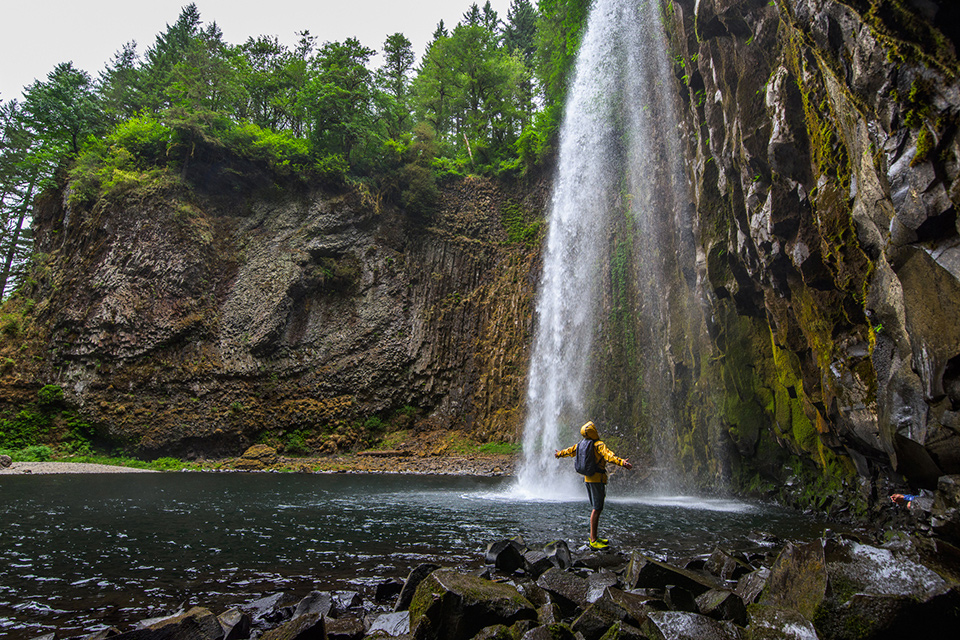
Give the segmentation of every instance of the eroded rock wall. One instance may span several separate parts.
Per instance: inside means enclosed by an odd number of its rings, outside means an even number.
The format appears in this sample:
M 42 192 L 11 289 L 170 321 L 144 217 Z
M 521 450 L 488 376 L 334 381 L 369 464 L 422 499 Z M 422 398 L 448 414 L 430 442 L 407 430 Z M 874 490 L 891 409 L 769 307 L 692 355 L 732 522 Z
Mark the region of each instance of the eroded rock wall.
M 860 483 L 865 494 L 883 489 L 876 481 L 904 476 L 914 485 L 934 486 L 937 476 L 960 472 L 960 243 L 956 205 L 960 196 L 960 139 L 957 128 L 959 100 L 952 3 L 867 0 L 686 0 L 664 3 L 684 110 L 690 176 L 697 208 L 699 241 L 708 279 L 705 292 L 724 396 L 723 418 L 747 471 L 783 480 L 805 468 L 826 482 L 809 486 L 810 493 Z
M 102 435 L 140 454 L 234 454 L 266 435 L 283 442 L 292 434 L 314 447 L 352 446 L 387 425 L 459 429 L 481 440 L 511 440 L 518 436 L 538 248 L 509 240 L 510 226 L 537 225 L 545 198 L 543 186 L 508 187 L 479 179 L 466 179 L 444 189 L 439 213 L 424 221 L 364 199 L 359 191 L 294 193 L 270 197 L 203 198 L 174 194 L 83 211 L 71 210 L 52 198 L 43 202 L 35 224 L 43 263 L 32 292 L 35 333 L 24 337 L 31 349 L 11 354 L 18 364 L 5 370 L 3 393 L 8 406 L 22 404 L 44 383 L 62 386 L 69 404 Z

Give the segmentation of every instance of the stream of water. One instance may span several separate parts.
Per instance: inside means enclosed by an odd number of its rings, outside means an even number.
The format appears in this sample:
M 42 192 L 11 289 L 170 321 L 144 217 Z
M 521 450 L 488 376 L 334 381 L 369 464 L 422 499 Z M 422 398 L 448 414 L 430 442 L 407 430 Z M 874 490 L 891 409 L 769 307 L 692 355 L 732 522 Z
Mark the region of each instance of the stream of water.
M 113 625 L 126 630 L 132 622 L 169 612 L 185 601 L 218 612 L 280 590 L 303 594 L 310 590 L 364 590 L 389 577 L 403 578 L 417 564 L 430 560 L 448 566 L 480 566 L 487 542 L 520 534 L 532 546 L 563 538 L 575 549 L 585 541 L 589 508 L 582 486 L 562 500 L 531 500 L 517 495 L 513 479 L 349 474 L 256 474 L 172 473 L 160 474 L 0 476 L 4 512 L 0 527 L 0 628 L 10 640 L 26 640 L 56 629 L 60 638 Z M 791 540 L 818 535 L 822 524 L 773 507 L 728 500 L 704 500 L 671 496 L 624 498 L 612 484 L 600 529 L 621 550 L 637 549 L 663 559 L 710 553 L 715 545 L 743 546 L 749 533 L 760 529 Z

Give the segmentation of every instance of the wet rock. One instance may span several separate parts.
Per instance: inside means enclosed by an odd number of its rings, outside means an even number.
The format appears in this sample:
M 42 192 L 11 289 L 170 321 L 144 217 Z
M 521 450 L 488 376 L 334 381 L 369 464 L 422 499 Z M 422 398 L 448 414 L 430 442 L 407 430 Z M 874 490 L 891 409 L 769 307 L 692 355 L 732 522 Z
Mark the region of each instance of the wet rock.
M 403 582 L 397 579 L 391 579 L 382 582 L 377 585 L 375 591 L 374 600 L 379 603 L 385 603 L 393 601 L 398 597 L 403 587 Z
M 341 591 L 334 593 L 332 597 L 333 609 L 331 615 L 339 616 L 362 606 L 363 600 L 359 593 L 354 591 Z
M 217 619 L 223 631 L 223 640 L 242 640 L 250 637 L 252 623 L 252 619 L 250 615 L 235 608 L 222 613 Z
M 591 604 L 576 619 L 571 626 L 574 632 L 581 635 L 587 640 L 599 640 L 610 628 L 614 624 L 620 622 L 620 618 L 615 613 L 602 606 Z
M 742 576 L 753 571 L 753 567 L 750 566 L 745 557 L 737 557 L 732 553 L 716 547 L 707 560 L 704 567 L 711 574 L 724 580 L 737 580 Z
M 136 629 L 115 637 L 125 640 L 219 640 L 223 637 L 224 632 L 216 616 L 206 608 L 194 607 L 185 612 L 157 621 L 151 621 L 143 628 Z
M 328 640 L 358 640 L 364 636 L 366 632 L 366 628 L 362 621 L 357 617 L 353 615 L 342 615 L 335 618 L 330 618 L 326 619 L 325 629 Z
M 488 544 L 485 555 L 485 563 L 494 565 L 497 569 L 506 573 L 513 573 L 524 566 L 524 554 L 527 550 L 516 540 L 501 540 Z
M 650 640 L 739 640 L 741 636 L 735 625 L 729 622 L 720 622 L 698 614 L 672 611 L 651 613 L 641 629 Z
M 664 589 L 664 600 L 668 609 L 675 611 L 680 611 L 694 613 L 699 613 L 697 602 L 693 594 L 685 588 L 677 585 L 667 585 Z
M 816 541 L 799 547 L 789 543 L 783 549 L 772 567 L 764 589 L 759 599 L 760 604 L 781 608 L 787 608 L 796 610 L 807 619 L 812 619 L 825 597 L 828 581 L 822 542 Z
M 740 578 L 734 591 L 742 599 L 745 604 L 751 604 L 757 601 L 770 575 L 770 568 L 763 567 Z
M 607 570 L 602 570 L 592 574 L 587 577 L 588 587 L 586 598 L 587 602 L 592 603 L 597 601 L 606 591 L 610 587 L 619 587 L 620 583 L 617 575 Z
M 523 560 L 524 572 L 529 576 L 533 578 L 537 578 L 549 569 L 555 566 L 549 557 L 542 551 L 532 550 L 523 554 Z
M 262 626 L 266 623 L 276 623 L 290 616 L 282 612 L 281 604 L 286 596 L 282 593 L 277 593 L 240 606 L 240 610 L 250 615 L 255 626 Z
M 624 578 L 626 586 L 630 588 L 663 588 L 669 585 L 679 586 L 685 589 L 695 596 L 714 588 L 722 587 L 714 578 L 692 571 L 679 568 L 635 553 L 632 557 Z
M 615 622 L 608 630 L 600 640 L 648 640 L 641 630 L 623 622 Z
M 590 551 L 577 557 L 572 565 L 575 567 L 586 568 L 595 571 L 602 569 L 621 570 L 629 563 L 629 558 L 621 553 L 612 551 L 608 549 L 603 551 Z
M 313 591 L 298 602 L 293 612 L 292 617 L 316 613 L 326 617 L 331 615 L 334 605 L 334 600 L 332 594 L 328 592 Z
M 8 455 L 4 454 L 5 455 L 0 455 L 0 468 L 9 468 L 12 464 L 12 457 Z
M 534 628 L 528 631 L 522 636 L 521 640 L 579 640 L 578 635 L 577 637 L 567 624 L 556 623 L 555 624 L 543 625 Z
M 588 581 L 570 572 L 553 567 L 538 578 L 537 584 L 551 595 L 564 613 L 568 615 L 578 608 L 582 609 L 588 605 L 587 596 L 589 585 Z
M 724 590 L 711 590 L 697 597 L 696 602 L 700 614 L 719 620 L 729 620 L 740 626 L 745 626 L 747 622 L 747 611 L 743 601 L 734 591 Z
M 493 625 L 483 628 L 477 635 L 473 637 L 473 640 L 512 640 L 516 637 L 508 626 L 500 624 L 496 625 Z
M 448 569 L 440 569 L 427 576 L 419 585 L 410 606 L 411 627 L 418 640 L 458 640 L 472 637 L 482 629 L 493 624 L 511 625 L 521 620 L 536 620 L 536 609 L 511 585 L 496 583 Z
M 417 588 L 424 578 L 434 571 L 440 568 L 439 565 L 428 563 L 423 563 L 411 570 L 398 597 L 395 607 L 395 611 L 404 611 L 408 609 Z
M 794 610 L 762 605 L 749 605 L 748 609 L 749 624 L 747 628 L 749 640 L 815 640 L 819 637 L 813 623 Z
M 619 619 L 635 627 L 640 627 L 650 612 L 666 610 L 667 606 L 661 597 L 648 595 L 642 595 L 623 591 L 610 586 L 605 592 L 603 596 L 594 604 L 616 614 Z
M 553 565 L 561 569 L 566 569 L 571 567 L 573 563 L 572 557 L 568 546 L 566 542 L 562 540 L 558 540 L 549 543 L 543 547 L 543 551 Z
M 271 629 L 260 636 L 258 640 L 326 640 L 325 618 L 317 613 L 310 613 L 291 619 L 275 629 Z
M 409 634 L 410 628 L 410 618 L 409 611 L 400 611 L 381 615 L 376 618 L 368 631 L 369 636 L 384 634 L 390 636 L 397 636 Z
M 937 489 L 931 513 L 931 524 L 935 533 L 944 538 L 955 543 L 960 543 L 960 475 L 941 476 L 938 480 Z
M 549 603 L 541 606 L 537 609 L 537 620 L 540 625 L 549 625 L 561 622 L 562 616 L 559 606 L 553 603 Z

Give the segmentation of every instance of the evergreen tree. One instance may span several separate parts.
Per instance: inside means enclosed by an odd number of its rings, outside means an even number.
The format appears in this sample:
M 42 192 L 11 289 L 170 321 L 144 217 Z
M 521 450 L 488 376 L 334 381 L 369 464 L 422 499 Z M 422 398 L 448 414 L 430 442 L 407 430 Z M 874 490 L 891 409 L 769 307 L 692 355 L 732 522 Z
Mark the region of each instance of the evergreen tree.
M 100 73 L 97 90 L 100 96 L 105 117 L 114 124 L 134 116 L 145 105 L 141 82 L 140 60 L 136 50 L 137 45 L 134 40 L 123 45 L 122 49 L 114 54 L 113 58 Z
M 105 119 L 90 76 L 84 71 L 74 68 L 72 62 L 60 63 L 48 74 L 46 82 L 36 81 L 24 90 L 23 112 L 25 121 L 37 136 L 46 143 L 57 145 L 64 154 L 76 155 L 79 151 L 81 142 L 89 135 L 102 132 L 105 126 Z
M 408 99 L 410 76 L 415 60 L 411 43 L 402 33 L 396 33 L 387 37 L 384 43 L 384 63 L 378 72 L 378 82 L 390 100 L 385 109 L 385 117 L 387 121 L 387 135 L 392 138 L 396 138 L 405 131 L 410 115 Z

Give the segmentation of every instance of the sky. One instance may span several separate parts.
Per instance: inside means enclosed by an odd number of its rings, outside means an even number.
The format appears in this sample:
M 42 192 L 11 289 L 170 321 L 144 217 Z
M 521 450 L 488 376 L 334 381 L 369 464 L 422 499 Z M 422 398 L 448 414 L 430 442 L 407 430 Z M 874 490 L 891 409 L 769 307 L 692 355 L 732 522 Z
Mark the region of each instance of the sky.
M 38 79 L 43 80 L 58 63 L 70 61 L 95 77 L 127 41 L 135 40 L 140 54 L 155 43 L 156 36 L 176 21 L 187 0 L 15 0 L 3 9 L 4 18 L 0 26 L 0 100 L 20 99 L 23 87 Z M 284 45 L 293 46 L 297 40 L 296 31 L 309 30 L 321 43 L 355 37 L 365 46 L 379 51 L 387 35 L 401 31 L 411 42 L 418 60 L 441 18 L 449 29 L 456 26 L 473 0 L 242 0 L 194 0 L 204 23 L 217 22 L 227 43 L 240 44 L 251 36 L 276 35 Z M 491 5 L 505 21 L 511 0 L 491 0 Z M 482 7 L 486 0 L 475 0 Z

